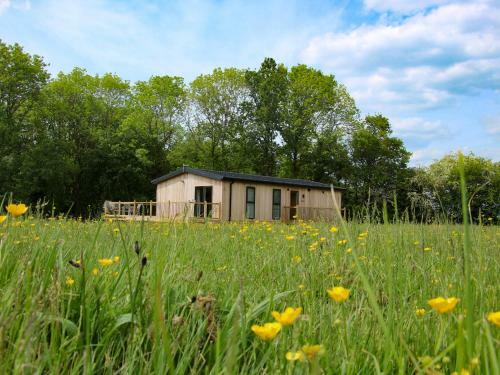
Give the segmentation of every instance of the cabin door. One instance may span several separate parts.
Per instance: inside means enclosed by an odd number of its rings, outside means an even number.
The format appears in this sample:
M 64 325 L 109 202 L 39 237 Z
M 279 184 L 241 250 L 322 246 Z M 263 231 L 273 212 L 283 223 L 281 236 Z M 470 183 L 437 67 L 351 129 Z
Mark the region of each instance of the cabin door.
M 207 210 L 206 215 L 207 217 L 211 215 L 212 207 L 212 186 L 195 186 L 195 202 L 194 213 L 195 217 L 205 217 L 205 202 L 207 203 L 206 208 Z
M 297 191 L 291 190 L 290 193 L 290 219 L 296 219 L 297 215 L 297 207 L 299 203 L 299 192 Z

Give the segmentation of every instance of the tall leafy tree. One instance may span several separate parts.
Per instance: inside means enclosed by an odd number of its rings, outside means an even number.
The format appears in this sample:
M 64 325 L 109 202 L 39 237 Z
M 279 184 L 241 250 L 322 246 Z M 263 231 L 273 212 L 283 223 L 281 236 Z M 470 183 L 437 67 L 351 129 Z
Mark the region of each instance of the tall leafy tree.
M 335 129 L 327 128 L 318 133 L 310 154 L 308 155 L 302 172 L 304 177 L 312 180 L 327 183 L 332 183 L 338 186 L 348 186 L 350 173 L 352 167 L 349 152 L 348 146 L 345 141 L 345 135 L 343 131 L 339 129 Z
M 50 199 L 63 211 L 72 205 L 76 213 L 88 212 L 88 207 L 96 204 L 96 198 L 104 196 L 105 190 L 103 186 L 111 186 L 112 175 L 107 173 L 108 163 L 112 156 L 111 148 L 117 128 L 122 120 L 121 114 L 124 109 L 128 91 L 128 84 L 115 76 L 107 75 L 102 78 L 88 75 L 83 69 L 75 69 L 68 74 L 60 73 L 57 78 L 45 86 L 33 120 L 36 131 L 36 139 L 30 152 L 26 154 L 23 163 L 23 176 L 24 190 L 29 191 L 31 200 L 43 198 Z
M 130 113 L 123 122 L 120 130 L 121 134 L 129 139 L 132 146 L 143 161 L 152 165 L 152 169 L 148 175 L 149 180 L 153 175 L 159 175 L 171 169 L 168 155 L 182 138 L 184 130 L 183 126 L 186 120 L 188 104 L 188 91 L 183 79 L 179 77 L 163 76 L 155 76 L 146 81 L 140 81 L 136 83 L 130 104 Z
M 19 44 L 7 45 L 0 40 L 0 165 L 0 192 L 4 192 L 15 188 L 15 181 L 19 180 L 20 160 L 32 142 L 32 125 L 30 121 L 30 115 L 33 107 L 38 100 L 42 89 L 49 79 L 49 75 L 46 69 L 46 65 L 40 56 L 27 54 Z
M 279 127 L 279 133 L 283 142 L 282 150 L 283 159 L 281 165 L 281 174 L 296 178 L 303 177 L 301 169 L 305 160 L 310 152 L 317 133 L 317 124 L 314 119 L 320 111 L 320 96 L 323 77 L 321 72 L 303 65 L 292 67 L 288 75 L 287 93 L 284 112 L 283 119 Z
M 280 135 L 283 142 L 282 151 L 283 158 L 282 163 L 282 175 L 294 177 L 309 177 L 314 166 L 306 164 L 315 162 L 311 154 L 318 143 L 320 148 L 327 143 L 341 146 L 341 141 L 345 140 L 355 127 L 358 122 L 358 111 L 353 100 L 342 85 L 339 85 L 332 75 L 325 75 L 321 71 L 302 65 L 291 67 L 288 76 L 288 92 L 284 120 L 280 127 Z M 327 176 L 339 172 L 338 168 L 336 171 L 324 171 Z M 327 166 L 324 162 L 323 167 Z
M 388 119 L 381 115 L 371 115 L 365 117 L 363 124 L 353 134 L 350 142 L 351 160 L 352 165 L 349 180 L 350 193 L 348 198 L 351 207 L 359 207 L 369 202 L 381 203 L 382 200 L 392 200 L 395 194 L 402 197 L 406 196 L 406 186 L 408 178 L 408 164 L 411 153 L 406 150 L 402 140 L 392 136 L 392 130 Z
M 203 159 L 205 160 L 204 166 L 214 169 L 233 170 L 242 169 L 245 158 L 239 153 L 244 130 L 242 124 L 242 105 L 248 95 L 245 78 L 245 72 L 234 68 L 223 69 L 217 68 L 210 74 L 198 76 L 191 84 L 191 92 L 193 115 L 195 122 L 195 128 L 191 130 L 198 135 L 207 146 L 201 149 L 206 151 Z
M 278 167 L 278 155 L 279 149 L 277 141 L 278 132 L 284 120 L 287 95 L 287 87 L 288 83 L 287 70 L 283 65 L 276 63 L 274 59 L 270 58 L 266 58 L 261 65 L 259 71 L 247 71 L 246 75 L 246 79 L 249 90 L 249 99 L 244 105 L 246 112 L 246 117 L 248 157 L 252 159 L 253 165 L 253 169 L 260 174 L 271 175 L 276 174 Z

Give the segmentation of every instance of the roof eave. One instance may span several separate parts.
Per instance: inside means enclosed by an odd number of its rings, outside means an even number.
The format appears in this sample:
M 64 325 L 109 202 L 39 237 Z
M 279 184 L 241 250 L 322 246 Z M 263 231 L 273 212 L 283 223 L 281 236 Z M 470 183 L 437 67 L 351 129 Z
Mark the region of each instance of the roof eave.
M 199 176 L 215 180 L 236 181 L 241 181 L 274 185 L 281 185 L 302 188 L 326 190 L 330 190 L 331 186 L 330 184 L 318 183 L 312 183 L 310 184 L 305 181 L 302 183 L 295 183 L 292 181 L 283 181 L 279 182 L 275 181 L 267 181 L 241 177 L 225 176 L 214 171 L 202 170 L 185 166 L 184 166 L 165 175 L 152 180 L 151 183 L 156 185 L 167 180 L 178 176 L 184 173 L 190 173 Z M 345 188 L 333 186 L 334 190 L 346 190 Z
M 223 177 L 215 173 L 205 171 L 188 167 L 181 167 L 176 170 L 158 178 L 151 180 L 151 183 L 156 185 L 167 180 L 178 176 L 185 173 L 189 173 L 200 176 L 216 180 L 222 180 Z

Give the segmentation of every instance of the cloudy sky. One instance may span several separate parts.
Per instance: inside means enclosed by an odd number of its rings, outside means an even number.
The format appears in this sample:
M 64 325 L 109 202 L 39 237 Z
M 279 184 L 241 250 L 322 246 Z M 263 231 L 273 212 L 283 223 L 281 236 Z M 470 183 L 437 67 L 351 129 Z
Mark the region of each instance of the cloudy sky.
M 113 72 L 130 81 L 143 80 L 154 74 L 181 75 L 188 81 L 201 73 L 207 73 L 216 67 L 257 68 L 264 57 L 273 57 L 289 66 L 299 63 L 305 63 L 333 74 L 349 88 L 363 114 L 381 113 L 389 117 L 396 133 L 413 153 L 412 165 L 426 164 L 452 151 L 463 150 L 500 161 L 500 0 L 476 0 L 460 1 L 438 0 L 316 0 L 179 1 L 103 0 L 0 0 L 0 39 L 8 43 L 19 42 L 29 52 L 43 56 L 53 74 L 79 66 L 91 73 Z

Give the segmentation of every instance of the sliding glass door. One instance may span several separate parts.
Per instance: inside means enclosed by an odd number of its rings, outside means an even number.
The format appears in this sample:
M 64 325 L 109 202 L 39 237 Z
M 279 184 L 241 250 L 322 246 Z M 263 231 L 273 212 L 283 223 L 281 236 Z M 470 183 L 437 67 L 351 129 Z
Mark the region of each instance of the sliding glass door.
M 212 186 L 195 186 L 195 202 L 194 213 L 195 217 L 205 217 L 205 202 L 209 203 L 211 204 L 207 204 L 207 211 L 206 215 L 207 217 L 211 216 L 212 207 L 211 202 L 212 204 Z

